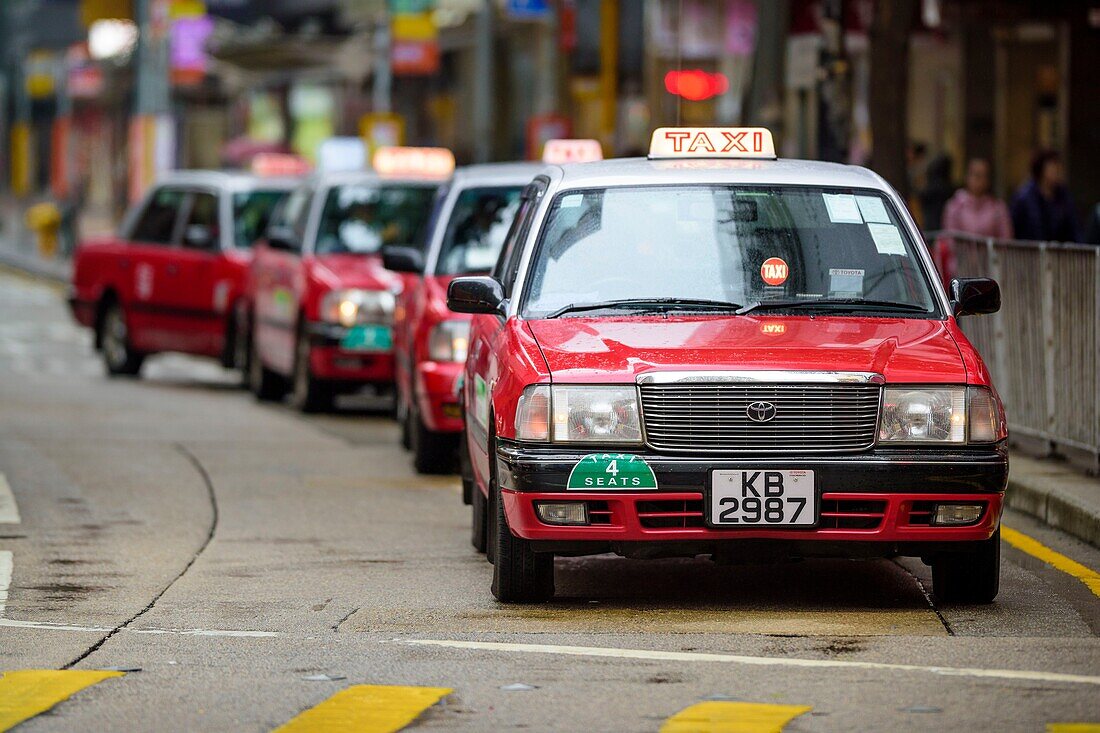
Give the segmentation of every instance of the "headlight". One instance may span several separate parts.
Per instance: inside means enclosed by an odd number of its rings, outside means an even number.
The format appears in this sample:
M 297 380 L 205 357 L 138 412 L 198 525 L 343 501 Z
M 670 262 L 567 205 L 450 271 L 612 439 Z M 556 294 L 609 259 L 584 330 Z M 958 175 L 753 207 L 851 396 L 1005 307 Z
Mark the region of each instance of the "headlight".
M 348 327 L 363 323 L 392 323 L 395 303 L 394 293 L 387 291 L 357 290 L 341 290 L 327 293 L 322 300 L 321 311 L 322 320 Z
M 964 443 L 966 438 L 966 403 L 967 391 L 965 387 L 929 388 L 888 387 L 884 389 L 882 416 L 879 434 L 879 442 L 944 443 Z
M 584 442 L 613 444 L 642 442 L 636 387 L 632 386 L 533 385 L 526 389 L 517 408 L 516 419 L 517 438 L 521 440 L 551 440 L 555 442 Z
M 429 358 L 434 361 L 443 362 L 462 362 L 466 360 L 469 338 L 470 322 L 463 320 L 452 320 L 440 323 L 433 328 L 429 336 Z

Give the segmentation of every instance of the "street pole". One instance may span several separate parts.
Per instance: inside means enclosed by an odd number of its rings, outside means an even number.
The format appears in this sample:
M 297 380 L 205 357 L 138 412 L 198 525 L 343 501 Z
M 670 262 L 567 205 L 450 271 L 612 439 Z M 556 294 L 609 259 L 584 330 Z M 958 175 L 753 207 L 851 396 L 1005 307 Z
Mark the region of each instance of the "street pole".
M 140 198 L 159 172 L 171 168 L 174 162 L 175 137 L 171 109 L 168 50 L 168 9 L 166 0 L 135 0 L 136 19 L 139 29 L 134 110 L 129 132 L 130 174 L 129 198 L 132 203 Z
M 822 0 L 822 31 L 823 43 L 819 61 L 820 81 L 818 85 L 818 155 L 822 160 L 847 163 L 849 155 L 852 98 L 851 91 L 851 66 L 846 55 L 844 21 L 845 0 Z
M 374 55 L 374 71 L 372 89 L 372 112 L 376 114 L 390 113 L 392 106 L 391 102 L 392 94 L 391 41 L 390 21 L 387 15 L 375 28 L 373 41 Z
M 614 155 L 617 114 L 618 42 L 619 0 L 603 0 L 600 5 L 600 79 L 601 101 L 601 141 L 605 150 Z
M 490 0 L 483 0 L 475 19 L 475 47 L 473 93 L 473 107 L 474 161 L 480 163 L 489 162 L 493 155 L 493 121 L 495 113 L 494 92 L 495 84 L 493 64 L 494 47 L 493 22 L 494 3 Z

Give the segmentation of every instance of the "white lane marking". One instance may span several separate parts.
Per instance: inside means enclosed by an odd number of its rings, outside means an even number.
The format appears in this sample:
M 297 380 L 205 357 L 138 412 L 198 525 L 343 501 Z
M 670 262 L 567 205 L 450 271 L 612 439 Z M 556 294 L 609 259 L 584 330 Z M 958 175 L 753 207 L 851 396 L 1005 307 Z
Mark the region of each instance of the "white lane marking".
M 1007 679 L 1015 680 L 1100 685 L 1100 676 L 1081 675 L 1036 671 L 947 667 L 852 661 L 749 656 L 740 655 L 613 648 L 447 640 L 413 639 L 393 639 L 399 643 L 487 651 L 574 656 L 606 657 L 644 660 L 741 664 L 745 665 L 799 667 L 817 669 L 855 669 L 928 673 L 949 676 Z
M 19 524 L 21 520 L 17 505 L 12 491 L 3 473 L 0 473 L 0 524 Z
M 164 634 L 202 636 L 250 638 L 268 638 L 280 636 L 280 632 L 239 630 L 173 629 L 140 629 L 122 628 L 121 632 L 141 634 Z M 0 618 L 0 627 L 33 629 L 104 633 L 112 631 L 110 627 L 85 626 L 48 622 L 24 621 L 4 618 Z
M 10 551 L 0 551 L 0 617 L 2 617 L 5 609 L 11 580 L 13 572 L 13 553 Z

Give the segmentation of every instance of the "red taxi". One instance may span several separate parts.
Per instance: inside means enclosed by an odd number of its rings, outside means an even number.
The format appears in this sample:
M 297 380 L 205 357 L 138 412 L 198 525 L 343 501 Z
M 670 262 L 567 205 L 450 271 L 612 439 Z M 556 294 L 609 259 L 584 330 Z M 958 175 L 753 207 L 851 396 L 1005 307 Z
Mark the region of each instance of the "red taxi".
M 69 303 L 76 321 L 95 330 L 95 347 L 101 350 L 108 375 L 138 375 L 146 357 L 157 352 L 180 352 L 219 358 L 225 367 L 242 366 L 242 331 L 237 306 L 242 296 L 253 241 L 263 233 L 272 211 L 296 183 L 293 179 L 264 177 L 243 173 L 208 171 L 179 171 L 168 174 L 128 213 L 117 236 L 83 242 L 75 253 Z
M 442 149 L 383 149 L 376 155 L 374 172 L 345 172 L 317 176 L 294 191 L 276 213 L 264 239 L 258 242 L 248 281 L 251 332 L 250 387 L 259 399 L 281 399 L 289 390 L 294 406 L 305 412 L 330 409 L 337 395 L 372 386 L 381 391 L 390 391 L 394 377 L 392 328 L 395 298 L 402 286 L 399 276 L 383 268 L 380 253 L 383 245 L 412 244 L 422 241 L 435 190 L 453 171 L 453 155 Z
M 912 220 L 892 187 L 866 168 L 776 158 L 770 134 L 761 128 L 663 128 L 655 131 L 649 157 L 546 168 L 526 189 L 500 259 L 490 276 L 457 278 L 449 284 L 449 307 L 473 314 L 463 388 L 468 452 L 474 475 L 473 541 L 494 563 L 492 593 L 503 602 L 545 600 L 554 593 L 554 557 L 612 552 L 636 558 L 708 555 L 717 560 L 813 556 L 871 557 L 918 556 L 931 565 L 937 598 L 988 603 L 998 592 L 1000 519 L 1008 468 L 1005 415 L 985 365 L 956 322 L 959 317 L 997 311 L 1001 294 L 992 279 L 955 279 L 946 294 Z

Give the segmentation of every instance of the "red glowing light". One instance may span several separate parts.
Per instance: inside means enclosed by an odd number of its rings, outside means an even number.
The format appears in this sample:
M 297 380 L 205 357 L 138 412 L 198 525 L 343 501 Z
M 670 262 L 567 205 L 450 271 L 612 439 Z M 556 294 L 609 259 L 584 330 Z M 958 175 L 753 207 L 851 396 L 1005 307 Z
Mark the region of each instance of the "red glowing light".
M 682 97 L 691 101 L 702 101 L 728 91 L 729 85 L 727 77 L 721 73 L 712 73 L 697 69 L 695 70 L 675 70 L 667 72 L 664 79 L 665 87 L 668 92 Z

